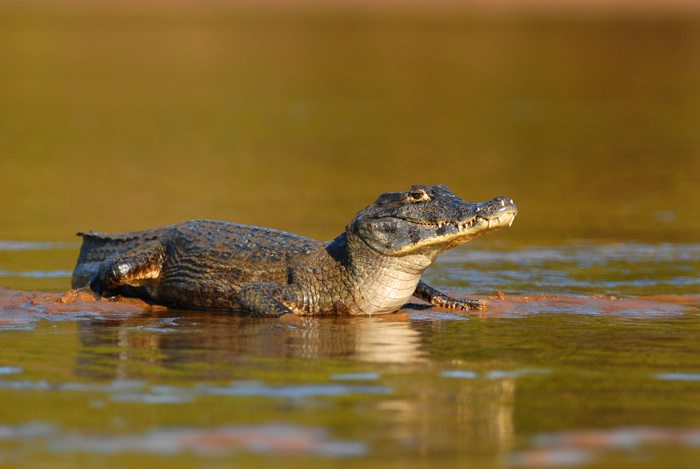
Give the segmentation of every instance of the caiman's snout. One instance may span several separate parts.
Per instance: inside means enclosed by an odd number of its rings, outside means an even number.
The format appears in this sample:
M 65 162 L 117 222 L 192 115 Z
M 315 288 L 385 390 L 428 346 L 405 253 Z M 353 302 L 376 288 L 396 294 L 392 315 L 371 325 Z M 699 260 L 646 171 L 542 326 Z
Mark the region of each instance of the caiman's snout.
M 458 229 L 446 233 L 448 236 L 445 243 L 447 249 L 463 244 L 483 234 L 505 227 L 511 226 L 517 213 L 517 207 L 512 199 L 505 196 L 500 196 L 486 202 L 479 202 L 475 203 L 462 201 L 461 215 L 458 222 L 452 224 Z
M 470 215 L 468 223 L 473 226 L 486 224 L 483 229 L 488 231 L 494 229 L 506 226 L 511 226 L 518 211 L 517 207 L 512 198 L 505 196 L 499 196 L 489 201 L 475 204 L 473 211 Z

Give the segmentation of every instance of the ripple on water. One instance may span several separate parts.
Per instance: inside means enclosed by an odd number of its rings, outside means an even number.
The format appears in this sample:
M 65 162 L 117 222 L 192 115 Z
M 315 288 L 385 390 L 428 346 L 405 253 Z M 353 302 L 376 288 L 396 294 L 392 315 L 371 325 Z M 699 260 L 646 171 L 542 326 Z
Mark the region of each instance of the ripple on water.
M 42 422 L 30 422 L 25 424 L 15 425 L 0 425 L 0 440 L 11 440 L 15 439 L 20 440 L 33 438 L 44 437 L 56 434 L 58 430 L 56 426 Z
M 517 451 L 512 454 L 510 459 L 511 465 L 523 467 L 548 467 L 573 466 L 591 463 L 609 451 L 622 450 L 632 450 L 644 445 L 668 446 L 692 448 L 700 448 L 700 428 L 631 427 L 621 427 L 610 429 L 593 429 L 576 431 L 552 433 L 543 433 L 534 436 L 531 441 L 536 448 L 528 450 Z
M 377 381 L 380 377 L 379 373 L 373 372 L 356 372 L 354 373 L 337 373 L 330 376 L 330 379 L 336 381 Z
M 669 243 L 654 244 L 632 243 L 614 244 L 579 244 L 551 247 L 535 247 L 520 249 L 497 250 L 457 249 L 449 251 L 437 261 L 435 268 L 428 271 L 428 276 L 441 279 L 456 285 L 468 285 L 471 291 L 491 291 L 500 289 L 520 293 L 546 292 L 567 293 L 577 293 L 647 294 L 650 288 L 659 287 L 664 291 L 687 292 L 700 284 L 700 278 L 695 274 L 700 258 L 700 243 L 675 244 Z
M 633 243 L 593 244 L 583 244 L 578 244 L 550 247 L 532 247 L 520 249 L 497 250 L 459 249 L 448 251 L 441 257 L 441 261 L 446 263 L 465 262 L 470 262 L 482 265 L 501 263 L 505 262 L 515 264 L 528 266 L 541 265 L 553 262 L 575 263 L 579 265 L 591 265 L 605 263 L 612 261 L 623 261 L 631 263 L 648 261 L 659 262 L 676 262 L 697 261 L 700 257 L 700 243 L 663 243 L 655 244 Z
M 326 429 L 282 424 L 266 424 L 268 425 L 228 426 L 206 428 L 160 429 L 145 434 L 104 437 L 95 437 L 82 435 L 58 438 L 49 442 L 49 449 L 59 452 L 82 452 L 114 454 L 128 452 L 160 454 L 172 454 L 192 453 L 202 456 L 220 456 L 242 451 L 257 453 L 310 454 L 334 457 L 356 457 L 365 455 L 367 451 L 366 445 L 358 441 L 345 441 L 331 440 Z
M 129 453 L 142 453 L 170 455 L 192 453 L 201 456 L 220 456 L 242 451 L 258 453 L 310 454 L 333 457 L 357 457 L 367 454 L 367 447 L 363 442 L 355 441 L 332 440 L 325 428 L 283 424 L 241 425 L 195 428 L 159 429 L 141 434 L 116 435 L 99 437 L 73 433 L 66 436 L 54 425 L 42 422 L 31 422 L 18 425 L 0 425 L 0 440 L 11 441 L 33 440 L 44 443 L 48 451 L 61 453 L 72 452 L 83 452 L 108 454 Z
M 44 271 L 40 270 L 38 271 L 25 271 L 14 273 L 9 273 L 9 276 L 13 276 L 23 278 L 34 278 L 38 279 L 49 278 L 70 278 L 72 275 L 72 270 L 56 270 Z M 3 274 L 0 272 L 0 276 Z
M 594 455 L 589 451 L 574 449 L 548 449 L 546 450 L 533 450 L 521 451 L 513 453 L 510 458 L 510 465 L 517 467 L 567 467 L 587 464 L 593 461 Z
M 443 377 L 457 379 L 474 379 L 481 378 L 494 380 L 498 379 L 517 378 L 529 375 L 541 375 L 548 374 L 552 371 L 548 369 L 539 369 L 523 368 L 525 369 L 507 370 L 494 370 L 482 372 L 478 372 L 470 370 L 446 370 L 441 372 L 439 376 Z
M 302 398 L 324 396 L 338 396 L 358 394 L 381 395 L 389 394 L 393 391 L 388 387 L 376 385 L 369 386 L 365 385 L 321 384 L 300 385 L 288 386 L 269 386 L 256 382 L 246 382 L 242 384 L 234 382 L 227 386 L 198 386 L 198 391 L 203 394 L 212 395 L 239 396 L 274 397 L 281 398 Z
M 202 384 L 192 387 L 152 385 L 140 380 L 118 380 L 108 383 L 82 383 L 78 382 L 52 383 L 45 380 L 6 380 L 0 380 L 0 389 L 57 392 L 107 393 L 113 402 L 137 402 L 149 404 L 182 404 L 191 402 L 201 395 L 241 397 L 260 397 L 296 399 L 325 396 L 343 396 L 363 394 L 368 395 L 384 395 L 393 393 L 391 388 L 380 385 L 312 384 L 277 386 L 269 386 L 256 381 L 239 381 L 223 385 L 214 385 Z M 375 374 L 357 374 L 354 380 L 375 380 Z
M 668 372 L 664 373 L 659 373 L 655 375 L 656 378 L 661 380 L 676 381 L 691 381 L 700 382 L 700 373 L 673 372 Z
M 79 247 L 79 243 L 53 242 L 23 241 L 0 240 L 0 251 L 22 251 L 43 250 L 66 249 L 73 249 Z

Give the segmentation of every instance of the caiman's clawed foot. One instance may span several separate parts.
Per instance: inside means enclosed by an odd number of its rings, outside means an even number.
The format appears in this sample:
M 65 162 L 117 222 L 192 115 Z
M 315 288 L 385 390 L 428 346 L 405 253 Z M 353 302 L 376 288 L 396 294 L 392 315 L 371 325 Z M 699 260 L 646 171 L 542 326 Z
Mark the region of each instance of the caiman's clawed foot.
M 486 302 L 482 300 L 470 299 L 459 299 L 451 297 L 441 292 L 422 281 L 420 281 L 415 291 L 414 295 L 419 298 L 435 306 L 439 307 L 464 311 L 476 311 L 486 309 Z
M 446 296 L 445 299 L 440 298 L 433 302 L 434 305 L 445 308 L 466 311 L 478 311 L 486 309 L 487 302 L 483 300 L 472 299 L 468 298 L 464 299 L 459 299 Z

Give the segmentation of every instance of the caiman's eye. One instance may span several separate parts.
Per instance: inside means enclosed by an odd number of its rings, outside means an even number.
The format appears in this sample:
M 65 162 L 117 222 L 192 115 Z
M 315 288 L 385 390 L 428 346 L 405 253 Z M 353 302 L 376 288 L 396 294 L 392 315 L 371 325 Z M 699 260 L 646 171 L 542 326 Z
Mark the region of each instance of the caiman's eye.
M 408 193 L 408 197 L 411 202 L 419 202 L 429 200 L 430 198 L 429 194 L 424 190 L 422 189 L 413 189 Z

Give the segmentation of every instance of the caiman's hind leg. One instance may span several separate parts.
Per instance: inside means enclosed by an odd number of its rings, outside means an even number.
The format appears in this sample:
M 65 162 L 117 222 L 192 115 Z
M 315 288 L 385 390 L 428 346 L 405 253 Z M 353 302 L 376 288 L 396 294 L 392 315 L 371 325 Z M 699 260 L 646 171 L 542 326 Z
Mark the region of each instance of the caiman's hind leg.
M 101 263 L 98 270 L 89 282 L 89 288 L 99 296 L 108 296 L 118 293 L 120 287 L 140 287 L 152 283 L 159 277 L 165 258 L 165 249 L 161 242 L 153 240 L 142 244 L 136 248 L 111 256 Z
M 254 316 L 261 317 L 279 317 L 289 314 L 293 314 L 292 310 L 284 304 L 285 300 L 289 302 L 292 298 L 287 289 L 281 286 L 270 284 L 249 284 L 243 286 L 237 296 L 237 298 L 244 310 Z
M 486 305 L 484 301 L 472 299 L 459 299 L 451 297 L 441 292 L 422 281 L 420 281 L 414 293 L 415 296 L 433 305 L 445 308 L 463 310 L 467 311 L 472 310 L 479 310 L 484 309 Z

